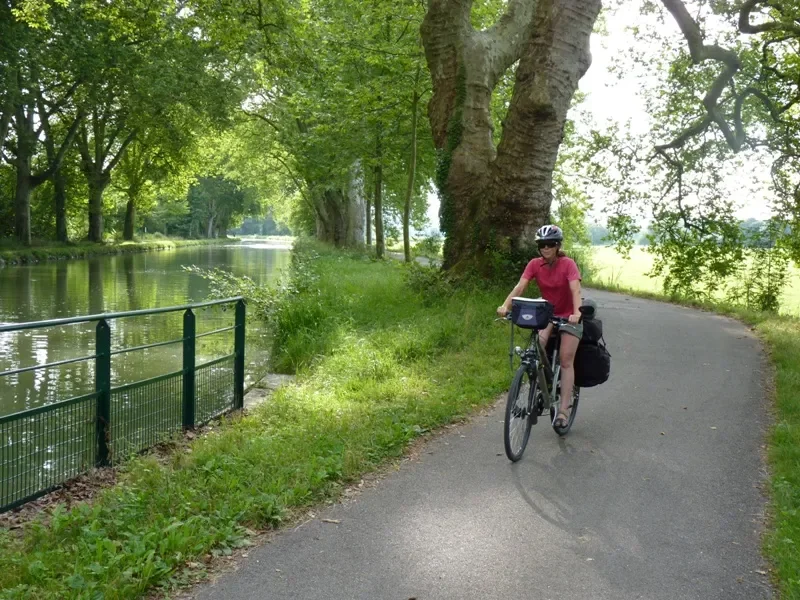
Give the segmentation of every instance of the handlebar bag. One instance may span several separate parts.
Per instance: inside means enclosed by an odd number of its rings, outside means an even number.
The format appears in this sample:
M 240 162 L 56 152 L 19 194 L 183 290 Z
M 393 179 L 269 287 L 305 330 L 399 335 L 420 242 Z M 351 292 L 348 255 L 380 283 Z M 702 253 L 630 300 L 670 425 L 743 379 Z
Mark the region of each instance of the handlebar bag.
M 518 327 L 526 329 L 544 329 L 548 324 L 553 315 L 553 305 L 542 299 L 533 299 L 518 297 L 514 297 L 512 300 L 511 321 Z

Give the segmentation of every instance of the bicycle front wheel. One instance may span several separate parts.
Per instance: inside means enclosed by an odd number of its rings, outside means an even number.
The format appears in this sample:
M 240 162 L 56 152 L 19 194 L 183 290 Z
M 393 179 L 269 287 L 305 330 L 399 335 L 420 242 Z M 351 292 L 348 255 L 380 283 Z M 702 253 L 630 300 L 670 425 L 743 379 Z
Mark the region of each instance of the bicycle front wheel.
M 535 379 L 531 380 L 526 366 L 520 366 L 517 371 L 512 382 L 507 401 L 504 425 L 504 442 L 506 455 L 510 461 L 515 462 L 521 459 L 530 436 L 534 408 L 533 403 L 537 383 Z

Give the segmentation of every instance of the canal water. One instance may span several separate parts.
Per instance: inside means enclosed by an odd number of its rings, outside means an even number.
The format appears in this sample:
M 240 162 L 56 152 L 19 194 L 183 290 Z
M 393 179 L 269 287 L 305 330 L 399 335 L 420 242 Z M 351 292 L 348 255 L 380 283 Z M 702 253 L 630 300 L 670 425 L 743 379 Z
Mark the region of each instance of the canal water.
M 166 307 L 207 300 L 210 289 L 209 281 L 183 268 L 191 265 L 206 269 L 220 268 L 240 277 L 246 275 L 262 285 L 273 281 L 289 265 L 289 247 L 267 242 L 241 242 L 228 245 L 200 246 L 164 251 L 99 257 L 82 260 L 49 261 L 27 266 L 7 266 L 0 269 L 0 323 L 17 323 L 103 313 Z M 95 331 L 94 325 L 80 324 L 45 329 L 0 333 L 0 372 L 80 357 L 94 355 Z M 94 389 L 94 362 L 88 361 L 0 378 L 0 416 L 89 393 Z M 180 343 L 112 357 L 112 385 L 116 386 L 179 370 L 182 365 L 182 347 Z M 111 321 L 113 350 L 182 338 L 182 313 L 118 319 Z M 198 339 L 198 363 L 233 351 L 233 331 Z M 258 324 L 248 319 L 247 371 L 252 380 L 264 366 L 263 349 L 257 346 Z M 233 312 L 212 308 L 197 312 L 197 334 L 233 324 Z

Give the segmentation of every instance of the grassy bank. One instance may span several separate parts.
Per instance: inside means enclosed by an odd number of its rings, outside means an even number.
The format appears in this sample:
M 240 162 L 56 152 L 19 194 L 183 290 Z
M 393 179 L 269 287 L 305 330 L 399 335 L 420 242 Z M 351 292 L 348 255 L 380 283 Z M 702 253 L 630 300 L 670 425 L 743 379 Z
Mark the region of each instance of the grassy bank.
M 36 245 L 29 247 L 14 245 L 0 245 L 0 267 L 4 264 L 12 265 L 36 263 L 41 261 L 86 258 L 93 256 L 108 255 L 173 249 L 181 247 L 202 245 L 230 243 L 237 240 L 233 238 L 219 239 L 202 239 L 194 240 L 163 238 L 152 238 L 141 241 L 119 242 L 101 244 L 97 243 L 81 242 L 66 244 L 58 244 Z
M 191 443 L 191 451 L 172 452 L 168 458 L 140 457 L 125 465 L 118 484 L 91 503 L 57 511 L 46 521 L 27 526 L 22 532 L 0 531 L 0 598 L 29 599 L 58 598 L 137 598 L 155 586 L 171 586 L 201 574 L 209 557 L 245 544 L 251 531 L 278 526 L 298 510 L 338 495 L 344 486 L 402 453 L 410 442 L 427 431 L 457 419 L 490 402 L 509 382 L 506 329 L 491 320 L 501 293 L 476 290 L 435 295 L 436 277 L 416 267 L 305 248 L 305 260 L 296 265 L 297 280 L 282 289 L 299 290 L 286 302 L 277 294 L 269 312 L 283 352 L 275 358 L 283 370 L 297 370 L 297 382 L 280 390 L 271 401 L 244 418 L 231 420 Z
M 764 540 L 764 552 L 773 569 L 771 576 L 780 593 L 779 597 L 786 600 L 800 598 L 800 318 L 753 312 L 721 303 L 715 304 L 692 302 L 647 290 L 619 285 L 611 285 L 603 281 L 587 281 L 588 286 L 652 299 L 664 300 L 731 316 L 753 327 L 764 343 L 775 370 L 774 411 L 774 423 L 768 434 L 767 457 L 769 469 L 769 524 Z M 770 390 L 765 389 L 763 408 L 769 410 Z

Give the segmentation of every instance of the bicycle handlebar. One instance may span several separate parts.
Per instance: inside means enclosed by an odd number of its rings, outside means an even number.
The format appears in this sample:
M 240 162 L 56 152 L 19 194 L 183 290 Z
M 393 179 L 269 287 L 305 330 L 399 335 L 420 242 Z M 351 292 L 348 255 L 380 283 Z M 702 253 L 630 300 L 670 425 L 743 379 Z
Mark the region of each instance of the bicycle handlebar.
M 562 325 L 569 324 L 569 319 L 561 317 L 551 317 L 549 320 L 552 324 L 560 326 Z M 510 312 L 506 314 L 506 316 L 495 319 L 495 321 L 511 321 L 511 316 Z

